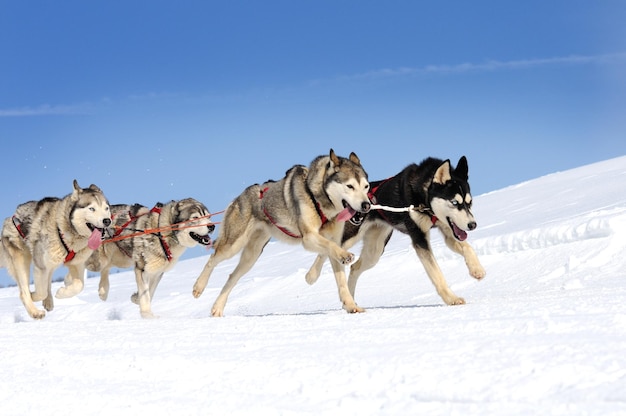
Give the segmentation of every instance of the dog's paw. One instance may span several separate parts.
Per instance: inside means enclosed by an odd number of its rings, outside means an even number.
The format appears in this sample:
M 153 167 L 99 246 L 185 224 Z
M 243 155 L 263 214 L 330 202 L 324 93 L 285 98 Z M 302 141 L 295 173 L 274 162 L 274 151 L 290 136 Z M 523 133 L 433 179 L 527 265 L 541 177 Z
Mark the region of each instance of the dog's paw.
M 53 298 L 52 296 L 48 296 L 43 300 L 42 304 L 45 310 L 49 312 L 53 310 L 54 308 L 54 303 Z
M 471 267 L 469 268 L 469 272 L 471 276 L 478 280 L 480 280 L 486 276 L 486 272 L 484 268 L 480 265 L 476 265 L 478 266 Z
M 135 293 L 131 295 L 130 299 L 132 303 L 139 305 L 139 300 L 138 293 Z
M 198 289 L 194 284 L 194 287 L 192 291 L 192 294 L 194 298 L 198 298 L 202 295 L 203 291 L 204 290 Z
M 31 309 L 27 309 L 28 314 L 32 317 L 31 318 L 38 320 L 43 319 L 46 315 L 46 311 L 35 308 Z
M 466 304 L 466 302 L 463 298 L 459 297 L 454 297 L 445 301 L 447 305 L 452 305 L 450 306 L 457 305 L 462 305 Z
M 339 260 L 341 264 L 345 265 L 349 265 L 350 264 L 355 260 L 355 256 L 353 253 L 345 252 L 340 258 Z
M 57 291 L 55 295 L 56 298 L 60 299 L 64 299 L 72 297 L 76 295 L 78 293 L 76 293 L 68 287 L 60 287 Z
M 108 291 L 103 288 L 99 288 L 98 293 L 99 296 L 102 301 L 106 301 L 108 297 Z
M 344 305 L 344 310 L 345 308 L 346 312 L 351 314 L 358 313 L 364 313 L 366 309 L 359 307 L 356 303 L 349 306 L 348 305 Z
M 156 315 L 154 315 L 151 311 L 141 311 L 140 313 L 142 318 L 147 319 L 157 319 L 160 318 Z
M 216 317 L 222 317 L 224 316 L 223 309 L 218 308 L 214 307 L 213 307 L 211 311 L 211 316 Z
M 318 270 L 311 270 L 306 274 L 305 278 L 306 282 L 310 285 L 314 284 L 318 279 L 320 275 L 321 274 L 316 271 Z

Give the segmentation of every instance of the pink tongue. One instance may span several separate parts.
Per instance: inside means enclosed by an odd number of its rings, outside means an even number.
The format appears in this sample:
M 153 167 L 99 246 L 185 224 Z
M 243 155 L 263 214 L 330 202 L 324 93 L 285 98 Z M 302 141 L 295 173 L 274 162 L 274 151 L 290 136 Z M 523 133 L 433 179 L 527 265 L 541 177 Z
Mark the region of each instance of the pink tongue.
M 460 241 L 465 241 L 467 238 L 467 233 L 463 230 L 456 226 L 457 225 L 453 223 L 452 226 L 453 224 L 454 231 L 456 235 Z
M 344 222 L 350 220 L 356 213 L 355 209 L 354 211 L 350 206 L 348 206 L 337 215 L 336 220 L 340 222 Z
M 98 249 L 101 244 L 102 238 L 102 231 L 96 228 L 94 228 L 94 229 L 88 240 L 88 247 L 93 250 L 94 250 Z

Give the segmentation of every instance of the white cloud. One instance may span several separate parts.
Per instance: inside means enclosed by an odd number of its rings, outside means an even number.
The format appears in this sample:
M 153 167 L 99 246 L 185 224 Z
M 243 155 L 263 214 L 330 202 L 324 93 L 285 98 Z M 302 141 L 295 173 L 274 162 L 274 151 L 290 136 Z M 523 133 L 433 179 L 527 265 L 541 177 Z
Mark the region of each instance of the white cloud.
M 507 61 L 489 60 L 482 63 L 465 63 L 450 65 L 429 65 L 421 67 L 403 67 L 392 69 L 388 68 L 361 73 L 337 77 L 335 80 L 348 80 L 373 79 L 399 77 L 423 74 L 444 74 L 474 72 L 481 72 L 505 70 L 511 70 L 530 69 L 538 67 L 561 65 L 570 65 L 603 64 L 626 60 L 626 53 L 620 53 L 599 55 L 573 55 L 560 57 L 540 58 Z
M 0 109 L 0 117 L 21 117 L 36 116 L 59 115 L 85 115 L 91 113 L 90 106 L 84 104 L 78 105 L 50 105 L 47 104 L 34 107 L 30 106 L 16 108 Z

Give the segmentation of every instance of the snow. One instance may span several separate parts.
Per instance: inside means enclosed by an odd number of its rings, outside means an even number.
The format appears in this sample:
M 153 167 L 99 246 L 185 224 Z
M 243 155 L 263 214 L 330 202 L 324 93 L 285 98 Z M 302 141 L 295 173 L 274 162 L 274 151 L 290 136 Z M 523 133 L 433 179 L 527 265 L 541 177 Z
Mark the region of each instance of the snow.
M 271 242 L 254 268 L 242 278 L 228 300 L 224 318 L 210 318 L 210 308 L 237 258 L 218 265 L 201 299 L 192 298 L 191 288 L 207 257 L 184 260 L 164 276 L 152 305 L 160 319 L 143 320 L 129 298 L 136 286 L 130 270 L 112 275 L 109 301 L 100 302 L 97 293 L 98 278 L 87 279 L 84 291 L 74 299 L 56 300 L 56 308 L 41 321 L 30 320 L 19 300 L 16 286 L 0 289 L 0 415 L 49 414 L 80 415 L 195 414 L 344 415 L 453 414 L 463 415 L 592 414 L 626 414 L 626 240 L 626 156 L 537 179 L 474 198 L 474 212 L 479 225 L 469 238 L 488 274 L 480 283 L 469 277 L 462 258 L 448 251 L 437 232 L 433 232 L 433 248 L 452 290 L 467 301 L 467 305 L 446 307 L 435 292 L 406 237 L 395 233 L 378 265 L 360 278 L 355 300 L 368 312 L 351 316 L 341 309 L 331 269 L 327 263 L 317 284 L 309 287 L 303 278 L 315 255 L 295 246 Z

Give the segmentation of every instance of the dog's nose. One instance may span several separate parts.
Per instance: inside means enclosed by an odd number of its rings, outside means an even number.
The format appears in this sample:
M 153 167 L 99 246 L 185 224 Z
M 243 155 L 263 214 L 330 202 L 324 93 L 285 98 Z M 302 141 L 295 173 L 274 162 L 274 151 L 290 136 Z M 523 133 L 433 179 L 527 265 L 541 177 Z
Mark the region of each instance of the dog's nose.
M 468 222 L 468 226 L 469 230 L 473 230 L 477 227 L 477 223 L 473 221 L 469 223 Z
M 369 212 L 370 208 L 371 208 L 371 204 L 368 202 L 363 202 L 361 206 L 362 210 L 362 212 L 366 212 L 365 213 Z
M 215 230 L 215 225 L 211 224 L 212 225 L 208 225 L 208 232 L 211 233 Z
M 111 219 L 105 218 L 107 219 L 103 219 L 103 223 L 105 227 L 108 227 L 111 223 Z

